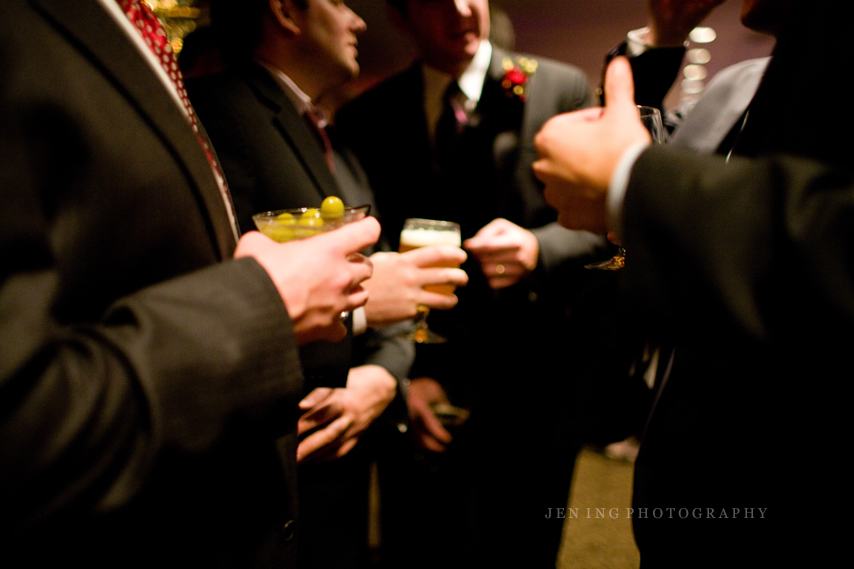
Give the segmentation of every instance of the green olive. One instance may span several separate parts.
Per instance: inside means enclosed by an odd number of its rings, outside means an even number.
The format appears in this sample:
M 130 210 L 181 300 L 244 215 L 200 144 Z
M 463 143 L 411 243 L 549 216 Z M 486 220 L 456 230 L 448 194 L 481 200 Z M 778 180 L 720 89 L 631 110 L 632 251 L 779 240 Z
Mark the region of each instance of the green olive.
M 343 201 L 338 196 L 329 196 L 323 200 L 320 210 L 321 214 L 324 219 L 338 219 L 343 217 L 345 209 Z
M 266 225 L 261 231 L 270 238 L 278 242 L 286 242 L 294 239 L 294 230 L 287 227 L 283 227 L 278 225 Z
M 295 223 L 295 219 L 292 213 L 288 212 L 284 212 L 276 216 L 276 223 L 281 224 L 285 224 L 290 225 Z

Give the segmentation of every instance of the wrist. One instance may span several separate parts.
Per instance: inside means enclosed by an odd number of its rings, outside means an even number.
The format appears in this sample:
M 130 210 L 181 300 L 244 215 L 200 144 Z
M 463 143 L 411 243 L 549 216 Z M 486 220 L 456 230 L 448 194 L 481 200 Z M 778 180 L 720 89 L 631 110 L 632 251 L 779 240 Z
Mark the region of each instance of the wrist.
M 630 56 L 637 56 L 652 49 L 665 48 L 681 48 L 687 46 L 687 34 L 681 33 L 664 33 L 656 28 L 652 23 L 646 27 L 628 32 L 627 37 L 627 54 Z

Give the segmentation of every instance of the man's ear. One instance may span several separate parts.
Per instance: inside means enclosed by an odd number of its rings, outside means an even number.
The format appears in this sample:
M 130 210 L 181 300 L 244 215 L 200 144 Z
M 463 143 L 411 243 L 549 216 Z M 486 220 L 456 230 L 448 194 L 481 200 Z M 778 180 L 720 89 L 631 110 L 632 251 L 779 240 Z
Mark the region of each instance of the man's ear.
M 301 30 L 299 25 L 299 21 L 295 16 L 299 7 L 295 6 L 292 0 L 269 0 L 269 6 L 274 18 L 283 29 L 295 35 L 301 34 Z
M 408 20 L 408 16 L 403 13 L 400 9 L 387 2 L 386 7 L 387 17 L 394 27 L 406 35 L 410 35 L 410 29 Z

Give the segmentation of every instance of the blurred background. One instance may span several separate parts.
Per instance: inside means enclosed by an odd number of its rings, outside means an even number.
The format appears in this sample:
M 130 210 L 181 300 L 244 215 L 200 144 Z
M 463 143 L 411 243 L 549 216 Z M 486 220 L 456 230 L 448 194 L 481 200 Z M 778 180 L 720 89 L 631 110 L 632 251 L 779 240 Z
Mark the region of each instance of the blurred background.
M 491 0 L 494 33 L 501 31 L 499 41 L 511 42 L 515 50 L 574 64 L 586 72 L 594 86 L 598 86 L 604 57 L 608 50 L 623 39 L 629 30 L 643 27 L 647 21 L 647 0 Z M 739 23 L 741 1 L 729 0 L 715 10 L 705 23 L 714 33 L 698 34 L 714 40 L 709 42 L 691 42 L 690 48 L 707 51 L 696 52 L 698 61 L 688 70 L 685 85 L 677 84 L 668 99 L 668 106 L 677 104 L 683 94 L 689 96 L 704 85 L 707 77 L 726 66 L 744 59 L 769 55 L 773 46 L 772 38 L 746 29 Z M 413 60 L 413 50 L 407 38 L 399 33 L 387 20 L 385 0 L 348 0 L 347 4 L 367 22 L 368 29 L 360 38 L 360 60 L 363 75 L 352 89 L 357 90 L 407 66 Z
M 494 42 L 507 48 L 576 65 L 586 72 L 595 88 L 599 85 L 604 55 L 631 30 L 645 26 L 648 0 L 491 0 Z M 696 97 L 714 73 L 731 64 L 745 59 L 769 55 L 773 46 L 772 38 L 746 29 L 739 23 L 741 1 L 727 0 L 709 17 L 690 43 L 681 81 L 677 82 L 666 101 L 669 108 Z M 404 69 L 413 61 L 414 51 L 408 39 L 391 25 L 387 17 L 385 0 L 348 0 L 347 4 L 367 22 L 368 29 L 360 38 L 361 76 L 333 98 L 346 100 L 389 75 Z M 182 36 L 207 23 L 207 0 L 146 0 L 165 22 L 175 50 L 180 52 Z M 337 101 L 324 101 L 333 108 Z

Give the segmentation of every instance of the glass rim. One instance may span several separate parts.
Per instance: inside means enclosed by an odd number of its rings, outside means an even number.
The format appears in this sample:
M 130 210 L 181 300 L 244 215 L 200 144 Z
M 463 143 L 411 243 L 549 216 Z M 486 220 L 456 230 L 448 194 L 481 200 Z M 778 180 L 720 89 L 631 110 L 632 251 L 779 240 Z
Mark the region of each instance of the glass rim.
M 411 224 L 415 224 L 440 228 L 459 229 L 460 225 L 456 222 L 421 218 L 408 218 L 404 221 L 403 228 L 405 228 Z
M 310 210 L 320 210 L 320 207 L 301 207 L 297 208 L 288 208 L 276 210 L 270 210 L 257 213 L 252 215 L 253 220 L 257 219 L 262 220 L 274 218 L 285 213 L 289 213 L 294 214 L 298 213 L 301 215 Z M 348 214 L 358 213 L 364 211 L 364 215 L 367 217 L 370 212 L 371 207 L 370 203 L 365 205 L 349 207 L 344 208 L 345 215 Z

